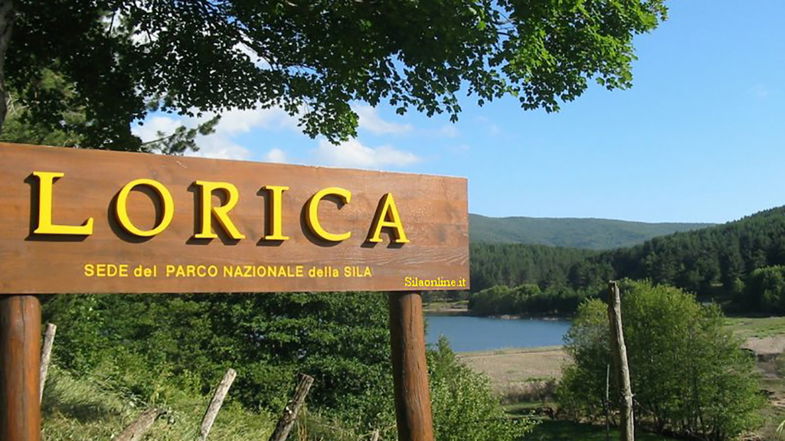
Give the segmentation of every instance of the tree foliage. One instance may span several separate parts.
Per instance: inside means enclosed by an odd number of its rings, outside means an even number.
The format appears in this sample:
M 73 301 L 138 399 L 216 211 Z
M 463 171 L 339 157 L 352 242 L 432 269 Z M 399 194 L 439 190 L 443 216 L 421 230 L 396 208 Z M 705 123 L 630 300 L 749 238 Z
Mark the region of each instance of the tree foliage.
M 229 400 L 247 410 L 263 409 L 277 414 L 287 401 L 297 374 L 301 372 L 314 376 L 316 381 L 307 400 L 313 413 L 356 434 L 382 428 L 384 439 L 393 439 L 395 431 L 393 392 L 386 297 L 380 293 L 289 293 L 284 294 L 140 295 L 81 295 L 53 296 L 44 303 L 45 319 L 58 324 L 58 344 L 54 346 L 55 364 L 77 379 L 99 379 L 104 387 L 141 406 L 168 406 L 172 390 L 192 391 L 195 396 L 207 395 L 229 366 L 239 372 Z M 513 441 L 531 426 L 526 420 L 516 423 L 507 419 L 486 378 L 461 365 L 445 340 L 428 353 L 435 431 L 442 440 Z M 323 429 L 335 430 L 330 424 L 321 424 Z
M 571 271 L 572 267 L 590 257 L 596 255 L 596 251 L 584 250 L 573 248 L 562 248 L 539 245 L 488 243 L 472 243 L 470 247 L 471 255 L 471 286 L 474 291 L 478 291 L 498 285 L 517 286 L 523 284 L 536 284 L 543 288 L 553 285 L 566 285 L 572 278 Z
M 670 284 L 696 294 L 703 299 L 716 299 L 726 302 L 725 307 L 734 311 L 778 313 L 785 313 L 785 276 L 781 267 L 785 264 L 785 206 L 768 210 L 719 226 L 658 237 L 637 246 L 601 252 L 520 244 L 472 244 L 472 289 L 479 292 L 500 284 L 510 288 L 525 284 L 537 284 L 546 296 L 553 298 L 572 298 L 571 305 L 577 305 L 582 297 L 593 295 L 606 280 L 622 278 L 649 279 L 657 283 Z M 513 303 L 508 302 L 503 306 L 486 304 L 483 309 L 498 314 L 518 314 L 537 313 L 541 311 L 524 309 L 520 301 L 517 307 L 510 308 Z M 575 312 L 571 309 L 562 312 Z
M 785 266 L 779 265 L 775 266 L 764 267 L 756 269 L 750 274 L 744 287 L 740 301 L 744 303 L 753 309 L 781 314 L 785 314 Z
M 315 377 L 317 383 L 308 401 L 329 408 L 352 407 L 355 399 L 370 391 L 384 391 L 389 375 L 389 337 L 386 302 L 382 294 L 365 293 L 317 294 L 294 293 L 289 294 L 239 295 L 224 294 L 202 295 L 116 295 L 54 296 L 44 304 L 45 319 L 60 325 L 55 353 L 59 365 L 75 373 L 88 374 L 102 364 L 143 366 L 146 372 L 168 373 L 172 378 L 195 383 L 202 392 L 207 392 L 228 367 L 236 368 L 238 375 L 233 395 L 249 408 L 279 409 L 286 402 L 291 384 L 298 372 L 306 372 Z M 138 384 L 128 384 L 129 389 L 146 387 Z M 149 391 L 139 390 L 139 394 L 147 395 Z
M 0 38 L 0 54 L 5 53 L 6 90 L 27 109 L 26 119 L 53 129 L 74 131 L 84 139 L 84 145 L 99 148 L 140 150 L 140 140 L 130 132 L 130 124 L 154 110 L 190 115 L 201 112 L 279 106 L 298 118 L 303 131 L 312 136 L 320 134 L 335 142 L 356 134 L 357 116 L 349 106 L 355 99 L 375 105 L 386 101 L 401 114 L 412 108 L 430 115 L 447 112 L 454 121 L 461 109 L 457 94 L 463 88 L 481 104 L 504 95 L 515 95 L 525 109 L 557 110 L 561 102 L 573 100 L 585 90 L 592 78 L 608 89 L 628 87 L 631 83 L 631 63 L 634 59 L 633 35 L 654 29 L 666 15 L 664 0 L 610 1 L 509 0 L 345 1 L 254 1 L 52 0 L 45 7 L 33 0 L 16 0 L 12 11 L 0 16 L 3 25 L 13 21 L 13 32 Z M 56 89 L 42 87 L 43 80 L 51 71 L 61 77 L 68 88 Z M 82 109 L 85 119 L 76 121 L 62 118 L 69 109 Z
M 723 316 L 715 305 L 699 305 L 692 296 L 676 288 L 644 282 L 627 281 L 622 284 L 622 307 L 624 331 L 635 403 L 635 412 L 638 423 L 648 425 L 659 432 L 670 431 L 684 436 L 715 441 L 730 440 L 756 423 L 755 412 L 763 403 L 755 373 L 753 358 L 740 349 L 740 341 L 723 327 Z M 603 415 L 606 367 L 611 363 L 607 307 L 601 300 L 593 299 L 582 304 L 566 338 L 566 348 L 574 362 L 565 369 L 560 389 L 560 400 L 563 407 L 573 414 L 598 419 Z M 616 380 L 611 375 L 611 391 L 618 391 Z M 609 405 L 618 411 L 617 393 Z
M 575 291 L 565 286 L 552 286 L 543 290 L 534 284 L 523 284 L 513 288 L 503 285 L 498 285 L 469 295 L 468 307 L 472 314 L 496 316 L 509 314 L 522 315 L 568 315 L 577 310 L 578 306 L 584 299 L 597 296 L 597 293 L 601 292 L 599 288 Z
M 496 395 L 492 393 L 489 379 L 460 363 L 451 349 L 445 337 L 441 337 L 435 348 L 429 352 L 428 357 L 435 430 L 435 439 L 442 441 L 517 441 L 533 427 L 531 421 L 525 419 L 515 420 L 509 418 Z

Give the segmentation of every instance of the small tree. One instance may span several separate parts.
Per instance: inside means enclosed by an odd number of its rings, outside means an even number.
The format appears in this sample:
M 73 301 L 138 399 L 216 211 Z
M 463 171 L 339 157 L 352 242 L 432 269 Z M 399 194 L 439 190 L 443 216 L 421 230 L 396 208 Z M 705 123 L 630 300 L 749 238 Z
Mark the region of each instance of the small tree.
M 483 375 L 473 371 L 459 362 L 443 336 L 434 349 L 428 353 L 435 432 L 435 438 L 440 441 L 513 441 L 518 440 L 533 428 L 532 421 L 527 419 L 515 420 L 509 418 L 500 403 L 499 397 L 492 392 L 489 379 Z
M 703 306 L 696 302 L 694 297 L 676 288 L 644 282 L 627 281 L 622 283 L 625 339 L 627 346 L 638 421 L 660 432 L 667 430 L 715 441 L 730 439 L 756 424 L 755 412 L 762 403 L 757 380 L 753 372 L 753 360 L 740 349 L 740 341 L 723 327 L 723 315 L 715 305 Z M 609 361 L 609 338 L 605 316 L 605 305 L 599 300 L 593 299 L 582 304 L 573 325 L 566 338 L 568 351 L 575 362 L 565 369 L 559 393 L 562 406 L 572 414 L 596 419 L 603 415 L 605 370 Z M 616 403 L 611 402 L 611 407 L 617 409 Z
M 744 297 L 750 306 L 760 311 L 781 313 L 785 312 L 785 266 L 769 266 L 756 269 L 751 273 L 745 287 Z

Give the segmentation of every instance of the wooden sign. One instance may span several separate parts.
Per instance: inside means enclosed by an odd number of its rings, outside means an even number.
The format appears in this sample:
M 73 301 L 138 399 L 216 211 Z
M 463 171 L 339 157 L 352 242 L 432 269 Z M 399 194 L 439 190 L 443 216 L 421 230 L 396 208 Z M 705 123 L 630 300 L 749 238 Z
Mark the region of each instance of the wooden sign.
M 468 224 L 466 179 L 459 178 L 142 154 L 8 144 L 0 144 L 0 277 L 0 293 L 129 292 L 192 292 L 468 290 Z

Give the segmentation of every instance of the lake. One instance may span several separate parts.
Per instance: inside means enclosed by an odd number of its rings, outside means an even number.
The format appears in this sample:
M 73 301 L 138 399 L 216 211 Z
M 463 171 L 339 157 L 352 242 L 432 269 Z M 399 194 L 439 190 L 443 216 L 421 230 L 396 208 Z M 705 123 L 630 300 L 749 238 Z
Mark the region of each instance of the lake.
M 457 352 L 490 350 L 514 347 L 531 347 L 559 345 L 563 344 L 563 337 L 569 328 L 571 322 L 567 320 L 524 319 L 505 319 L 451 315 L 426 315 L 427 324 L 426 333 L 426 343 L 436 343 L 441 334 L 447 337 L 453 350 Z

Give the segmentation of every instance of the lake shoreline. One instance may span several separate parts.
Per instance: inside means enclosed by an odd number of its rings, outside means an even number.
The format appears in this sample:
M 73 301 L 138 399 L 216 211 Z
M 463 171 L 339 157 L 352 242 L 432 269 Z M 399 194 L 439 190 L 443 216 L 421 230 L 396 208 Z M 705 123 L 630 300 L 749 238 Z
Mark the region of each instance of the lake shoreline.
M 571 320 L 573 315 L 549 314 L 514 314 L 486 315 L 474 314 L 469 309 L 466 301 L 458 302 L 438 302 L 424 303 L 423 310 L 426 316 L 464 316 L 497 319 L 508 320 L 531 319 L 562 321 Z

